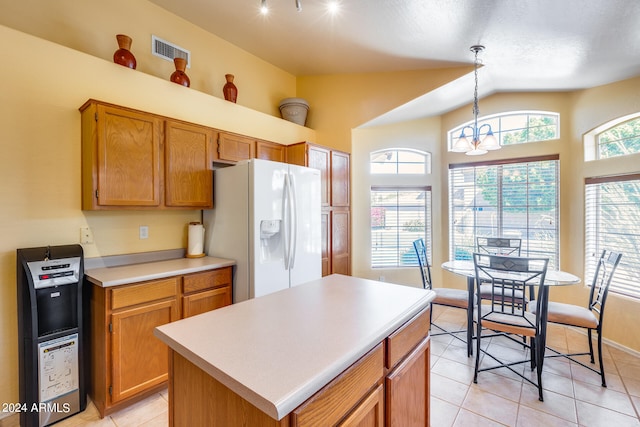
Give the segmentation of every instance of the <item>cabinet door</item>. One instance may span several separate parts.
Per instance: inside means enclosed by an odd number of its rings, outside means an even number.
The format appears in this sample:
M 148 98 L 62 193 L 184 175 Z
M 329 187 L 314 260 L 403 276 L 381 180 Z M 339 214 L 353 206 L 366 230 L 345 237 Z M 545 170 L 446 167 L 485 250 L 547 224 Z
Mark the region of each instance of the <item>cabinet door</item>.
M 329 206 L 330 202 L 330 161 L 330 151 L 326 149 L 316 146 L 308 145 L 307 150 L 307 166 L 313 168 L 320 170 L 321 174 L 321 205 L 324 207 Z
M 232 303 L 232 291 L 231 286 L 225 286 L 223 287 L 187 295 L 183 297 L 183 318 L 189 317 L 229 305 Z
M 338 209 L 332 208 L 331 215 L 331 272 L 350 276 L 350 211 L 346 209 Z
M 386 392 L 385 405 L 386 425 L 390 427 L 422 427 L 429 426 L 429 408 L 430 392 L 429 388 L 430 352 L 430 338 L 426 337 L 385 379 L 385 386 Z
M 346 417 L 342 422 L 338 424 L 341 427 L 382 427 L 384 424 L 384 389 L 383 385 L 380 385 L 368 395 L 363 402 L 358 405 L 351 414 Z
M 220 132 L 218 138 L 218 148 L 217 152 L 219 160 L 235 162 L 255 158 L 255 140 L 244 136 Z
M 260 140 L 256 140 L 256 152 L 255 157 L 259 159 L 269 160 L 281 162 L 285 162 L 285 146 L 276 143 Z
M 331 214 L 330 210 L 324 210 L 324 208 L 321 212 L 321 235 L 322 241 L 321 252 L 322 272 L 322 276 L 326 276 L 331 274 L 331 258 L 330 254 L 331 242 Z
M 214 131 L 210 128 L 173 121 L 166 121 L 165 134 L 165 206 L 182 207 L 213 208 L 213 184 L 211 148 L 213 139 Z
M 349 154 L 337 151 L 331 151 L 331 207 L 346 207 L 350 205 L 350 158 Z
M 104 105 L 97 105 L 97 174 L 96 195 L 98 206 L 160 206 L 161 165 L 160 146 L 161 121 L 157 116 Z
M 153 331 L 156 327 L 179 319 L 179 311 L 176 299 L 151 303 L 122 311 L 112 314 L 111 354 L 112 362 L 112 393 L 111 400 L 115 402 L 126 398 L 167 381 L 168 377 L 168 347 L 155 337 Z

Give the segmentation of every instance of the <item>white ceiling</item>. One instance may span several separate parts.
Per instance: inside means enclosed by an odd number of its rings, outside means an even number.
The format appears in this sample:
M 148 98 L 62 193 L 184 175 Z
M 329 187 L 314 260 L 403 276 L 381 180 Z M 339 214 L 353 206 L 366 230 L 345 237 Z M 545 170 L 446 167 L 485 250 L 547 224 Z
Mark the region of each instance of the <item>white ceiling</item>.
M 456 66 L 473 63 L 473 53 L 468 50 L 471 45 L 481 44 L 487 47 L 480 57 L 485 66 L 480 75 L 481 96 L 498 91 L 557 91 L 581 89 L 640 75 L 640 0 L 340 0 L 340 11 L 334 15 L 328 14 L 325 7 L 328 0 L 301 0 L 303 11 L 296 11 L 295 0 L 267 0 L 271 12 L 265 16 L 259 14 L 260 0 L 150 0 L 156 4 L 278 67 L 296 76 L 341 73 L 379 72 Z M 474 76 L 468 75 L 450 85 L 416 100 L 378 122 L 420 117 L 445 111 L 471 102 Z

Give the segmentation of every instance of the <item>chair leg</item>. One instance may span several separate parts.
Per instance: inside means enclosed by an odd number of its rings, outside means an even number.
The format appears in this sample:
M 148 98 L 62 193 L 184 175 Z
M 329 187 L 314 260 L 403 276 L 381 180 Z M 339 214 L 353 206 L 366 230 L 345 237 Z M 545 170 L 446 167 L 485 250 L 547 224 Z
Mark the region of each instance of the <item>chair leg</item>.
M 607 387 L 605 377 L 605 373 L 603 365 L 602 346 L 602 341 L 600 331 L 598 331 L 598 351 L 599 367 L 602 381 L 602 385 L 603 387 Z M 589 335 L 591 334 L 591 330 L 589 330 Z M 592 354 L 592 359 L 593 357 L 593 352 Z
M 542 365 L 539 361 L 543 355 L 544 347 L 545 346 L 539 345 L 536 346 L 536 351 L 531 354 L 536 360 L 537 381 L 539 396 L 539 401 L 544 401 L 543 397 L 542 380 Z M 532 340 L 532 346 L 535 341 L 536 340 Z
M 477 385 L 477 380 L 478 374 L 479 364 L 481 344 L 481 330 L 482 328 L 479 319 L 478 319 L 476 331 L 476 356 L 474 374 L 473 382 Z
M 592 364 L 595 363 L 594 356 L 593 346 L 592 341 L 592 331 L 593 330 L 589 329 L 587 331 L 589 347 L 589 351 L 591 360 L 590 360 Z

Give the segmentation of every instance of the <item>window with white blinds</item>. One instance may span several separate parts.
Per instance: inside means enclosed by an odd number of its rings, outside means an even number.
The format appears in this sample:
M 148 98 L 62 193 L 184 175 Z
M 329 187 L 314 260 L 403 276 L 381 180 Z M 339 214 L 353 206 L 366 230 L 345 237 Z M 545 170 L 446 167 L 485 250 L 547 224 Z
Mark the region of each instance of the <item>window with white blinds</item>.
M 586 252 L 585 283 L 590 284 L 595 271 L 597 259 L 603 249 L 607 249 L 622 253 L 622 257 L 611 284 L 609 291 L 640 299 L 640 225 L 638 221 L 640 214 L 640 174 L 594 178 L 586 178 L 585 183 L 585 248 Z
M 431 249 L 431 187 L 399 187 L 375 186 L 371 189 L 370 215 L 371 219 L 371 264 L 373 268 L 405 267 L 418 265 L 412 242 L 417 239 L 423 238 L 427 247 L 427 257 L 430 263 Z
M 522 239 L 521 256 L 549 257 L 549 268 L 559 268 L 559 157 L 556 155 L 540 157 L 490 162 L 484 162 L 450 165 L 449 181 L 450 219 L 450 259 L 463 260 L 470 260 L 476 248 L 476 237 L 508 237 Z

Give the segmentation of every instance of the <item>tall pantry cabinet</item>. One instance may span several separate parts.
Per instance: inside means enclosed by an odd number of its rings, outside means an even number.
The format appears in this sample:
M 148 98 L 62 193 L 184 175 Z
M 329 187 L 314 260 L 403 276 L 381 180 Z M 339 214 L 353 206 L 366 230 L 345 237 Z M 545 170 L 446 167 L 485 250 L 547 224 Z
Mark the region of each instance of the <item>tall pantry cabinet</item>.
M 322 235 L 323 239 L 322 248 L 322 272 L 323 276 L 334 273 L 350 275 L 351 271 L 350 267 L 351 263 L 350 250 L 351 246 L 350 237 L 350 154 L 306 142 L 301 142 L 287 146 L 287 162 L 293 164 L 315 168 L 321 171 Z

